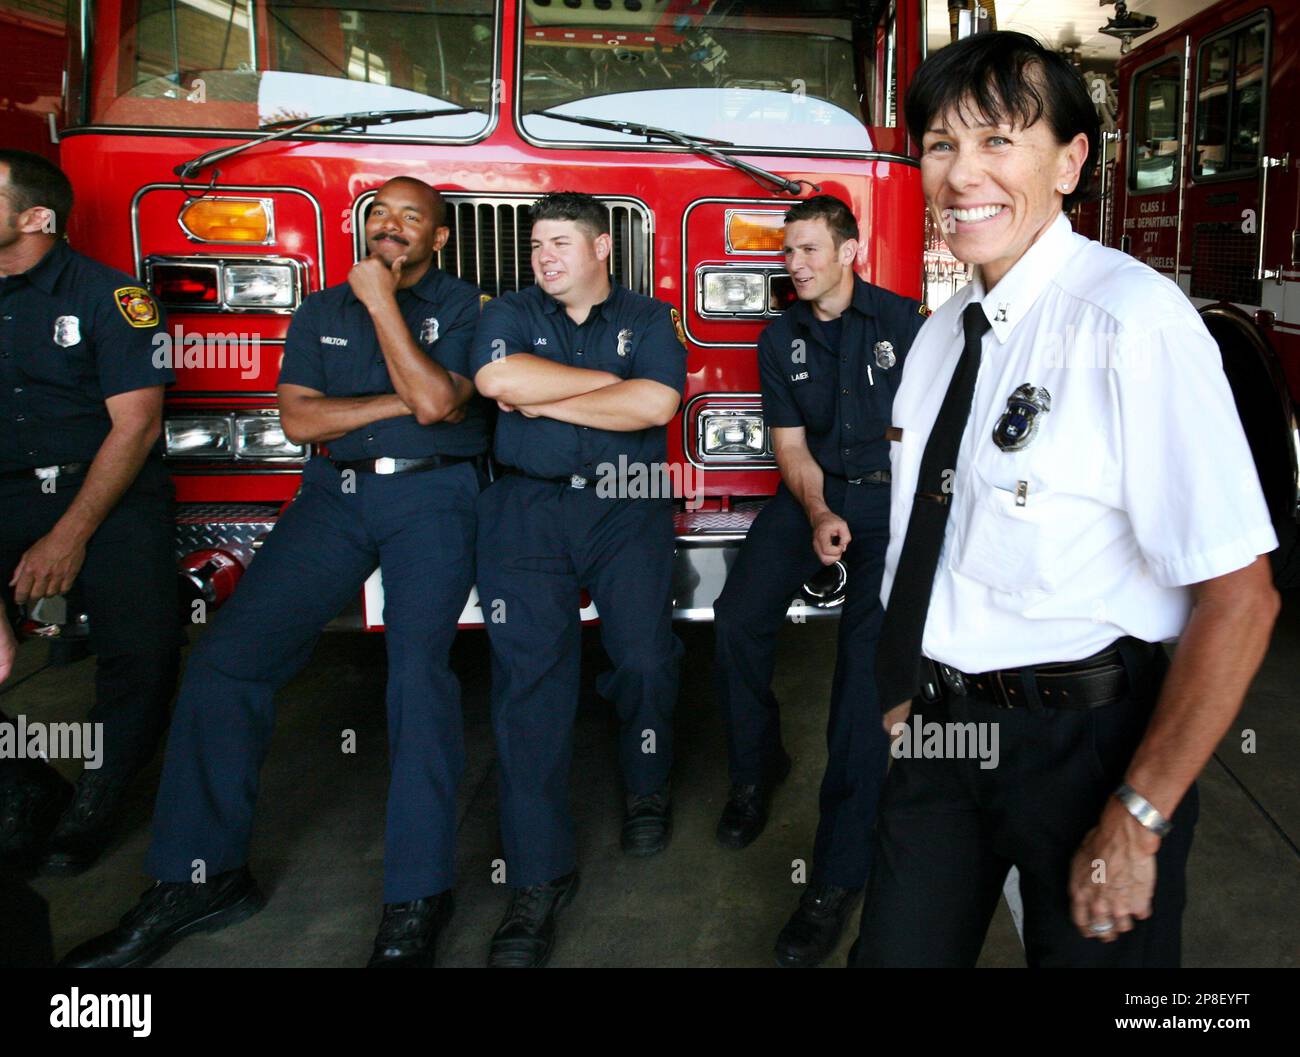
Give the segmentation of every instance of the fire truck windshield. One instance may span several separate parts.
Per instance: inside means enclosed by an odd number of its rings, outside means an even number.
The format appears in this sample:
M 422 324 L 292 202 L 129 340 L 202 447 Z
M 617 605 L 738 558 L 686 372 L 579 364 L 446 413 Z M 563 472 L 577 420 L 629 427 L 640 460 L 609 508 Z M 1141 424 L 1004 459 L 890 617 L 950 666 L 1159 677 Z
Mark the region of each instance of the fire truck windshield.
M 886 3 L 815 0 L 794 5 L 783 0 L 720 0 L 711 3 L 563 4 L 546 0 L 528 0 L 522 30 L 520 121 L 526 136 L 542 141 L 609 143 L 624 138 L 616 131 L 579 127 L 545 115 L 564 114 L 671 127 L 698 139 L 719 139 L 740 145 L 790 149 L 869 150 L 873 146 L 867 125 L 893 125 L 892 113 L 871 114 L 876 59 L 892 62 L 893 32 L 875 32 Z M 880 107 L 891 112 L 895 102 L 889 97 Z
M 382 111 L 463 111 L 457 115 L 363 127 L 366 134 L 465 140 L 485 133 L 491 119 L 497 34 L 493 0 L 452 0 L 408 5 L 386 0 L 101 0 L 96 6 L 86 113 L 91 124 L 184 128 L 214 128 L 252 131 L 280 122 L 306 121 L 311 115 Z M 362 130 L 354 126 L 329 130 L 332 134 Z

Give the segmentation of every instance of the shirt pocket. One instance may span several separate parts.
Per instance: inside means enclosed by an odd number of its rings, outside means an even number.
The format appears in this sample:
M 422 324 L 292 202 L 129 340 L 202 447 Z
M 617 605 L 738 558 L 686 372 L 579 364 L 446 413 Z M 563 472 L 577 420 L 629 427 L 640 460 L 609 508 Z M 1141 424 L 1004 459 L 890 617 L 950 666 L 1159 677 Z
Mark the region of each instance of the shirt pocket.
M 954 553 L 949 560 L 951 570 L 1000 594 L 1028 603 L 1043 598 L 1057 587 L 1060 567 L 1058 538 L 1061 526 L 1068 523 L 1075 498 L 1050 491 L 1031 481 L 1023 482 L 1023 488 L 1003 488 L 979 477 L 978 472 L 972 475 L 973 493 L 968 499 Z
M 50 315 L 44 322 L 41 331 L 17 342 L 20 352 L 19 361 L 22 372 L 31 379 L 69 387 L 82 388 L 93 371 L 93 357 L 88 332 L 88 321 L 66 314 Z
M 574 356 L 574 366 L 607 372 L 623 379 L 631 377 L 640 342 L 630 328 L 620 328 L 606 333 L 597 340 L 588 343 L 582 356 Z M 579 338 L 576 347 L 583 347 Z
M 829 433 L 833 425 L 834 411 L 834 387 L 809 376 L 795 380 L 791 380 L 789 386 L 791 395 L 798 408 L 806 429 L 809 433 L 820 436 Z

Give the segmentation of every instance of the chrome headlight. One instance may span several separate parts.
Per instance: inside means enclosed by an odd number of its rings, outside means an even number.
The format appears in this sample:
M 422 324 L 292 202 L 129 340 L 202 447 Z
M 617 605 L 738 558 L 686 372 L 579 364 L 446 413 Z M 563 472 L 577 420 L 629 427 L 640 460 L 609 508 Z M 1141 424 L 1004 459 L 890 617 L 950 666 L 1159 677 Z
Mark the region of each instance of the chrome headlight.
M 167 418 L 165 425 L 165 455 L 175 458 L 230 458 L 232 450 L 231 423 L 227 416 L 180 416 Z
M 227 264 L 224 269 L 225 303 L 232 307 L 246 307 L 289 308 L 296 304 L 295 276 L 291 267 L 286 264 Z
M 764 314 L 768 308 L 767 277 L 763 272 L 746 272 L 730 270 L 707 272 L 702 276 L 702 311 L 706 313 L 735 315 Z
M 278 413 L 264 414 L 234 415 L 235 457 L 239 459 L 300 459 L 306 456 L 305 446 L 289 441 L 284 434 Z
M 723 457 L 744 457 L 761 458 L 766 455 L 766 433 L 762 416 L 760 413 L 717 410 L 705 410 L 700 413 L 698 425 L 699 452 L 704 459 Z

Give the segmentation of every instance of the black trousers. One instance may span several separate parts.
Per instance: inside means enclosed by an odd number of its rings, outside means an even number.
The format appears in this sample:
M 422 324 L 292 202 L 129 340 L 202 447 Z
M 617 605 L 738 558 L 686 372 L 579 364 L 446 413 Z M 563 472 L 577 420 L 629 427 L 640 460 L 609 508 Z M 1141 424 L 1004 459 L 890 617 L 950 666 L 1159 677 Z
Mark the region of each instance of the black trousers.
M 1197 814 L 1197 791 L 1193 785 L 1173 816 L 1174 830 L 1160 843 L 1152 916 L 1108 945 L 1079 935 L 1071 919 L 1067 886 L 1071 859 L 1120 782 L 1149 721 L 1168 663 L 1159 649 L 1126 700 L 1094 710 L 1006 709 L 954 695 L 915 709 L 926 721 L 997 724 L 997 766 L 982 768 L 978 759 L 906 757 L 894 760 L 882 795 L 875 842 L 875 862 L 862 915 L 855 965 L 862 967 L 972 967 L 976 962 L 1010 866 L 1019 869 L 1026 957 L 1030 967 L 1177 967 L 1181 956 L 1181 918 L 1185 902 L 1185 868 Z
M 828 760 L 819 796 L 820 817 L 815 841 L 811 882 L 855 889 L 864 886 L 870 863 L 870 837 L 887 761 L 887 739 L 881 727 L 874 671 L 875 644 L 883 614 L 879 594 L 888 529 L 889 485 L 851 484 L 829 477 L 825 481 L 826 504 L 848 523 L 852 539 L 843 559 L 848 572 L 847 595 L 839 618 L 838 644 L 827 731 Z M 783 484 L 755 520 L 715 604 L 715 680 L 727 737 L 731 780 L 737 784 L 757 784 L 782 753 L 779 706 L 771 689 L 777 637 L 801 585 L 823 567 L 811 546 L 811 530 L 805 511 Z
M 95 700 L 86 721 L 103 724 L 103 773 L 132 773 L 150 760 L 167 725 L 167 708 L 176 687 L 183 634 L 180 628 L 171 484 L 163 465 L 151 458 L 88 542 L 83 566 L 71 592 L 89 616 L 90 645 L 96 656 Z M 72 502 L 84 478 L 59 478 L 54 493 L 43 493 L 37 481 L 0 481 L 0 587 L 9 619 L 17 616 L 9 581 L 24 552 L 51 529 Z M 20 761 L 30 767 L 41 767 L 40 761 Z

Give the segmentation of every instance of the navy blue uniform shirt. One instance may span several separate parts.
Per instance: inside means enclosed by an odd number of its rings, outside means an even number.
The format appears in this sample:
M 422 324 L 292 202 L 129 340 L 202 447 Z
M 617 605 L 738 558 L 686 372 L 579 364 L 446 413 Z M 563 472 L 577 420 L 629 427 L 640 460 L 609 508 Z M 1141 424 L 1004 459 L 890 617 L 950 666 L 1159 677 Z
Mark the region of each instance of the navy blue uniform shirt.
M 758 350 L 765 422 L 769 428 L 805 427 L 809 450 L 824 472 L 852 479 L 890 466 L 889 447 L 883 433 L 889 424 L 893 398 L 900 382 L 906 353 L 925 319 L 920 302 L 877 287 L 855 276 L 852 302 L 840 318 L 839 346 L 832 349 L 808 302 L 798 301 L 761 333 Z M 889 358 L 880 342 L 888 342 L 895 362 L 886 367 Z
M 370 314 L 346 281 L 306 298 L 291 320 L 278 382 L 311 388 L 331 397 L 353 397 L 391 394 L 395 392 Z M 418 347 L 445 369 L 472 380 L 469 352 L 480 309 L 480 290 L 431 266 L 418 283 L 396 292 L 398 307 Z M 488 440 L 487 408 L 476 394 L 468 404 L 463 422 L 420 425 L 413 414 L 375 421 L 328 443 L 330 457 L 341 460 L 377 458 L 417 458 L 435 455 L 473 456 L 486 452 Z
M 583 324 L 574 323 L 560 303 L 536 286 L 495 298 L 484 307 L 474 342 L 470 365 L 475 372 L 496 358 L 524 351 L 565 365 L 608 372 L 622 379 L 650 379 L 682 393 L 685 385 L 686 351 L 678 340 L 669 305 L 612 283 L 610 297 L 594 307 Z M 599 476 L 604 462 L 617 467 L 620 454 L 630 463 L 661 464 L 667 461 L 666 429 L 658 426 L 637 431 L 611 431 L 578 426 L 543 417 L 531 418 L 514 411 L 498 416 L 494 450 L 498 461 L 532 476 L 558 478 L 578 474 L 590 479 Z
M 27 272 L 0 279 L 0 471 L 92 461 L 112 426 L 105 402 L 110 396 L 174 382 L 168 348 L 154 345 L 155 336 L 166 336 L 166 322 L 152 297 L 133 277 L 88 258 L 60 240 Z

